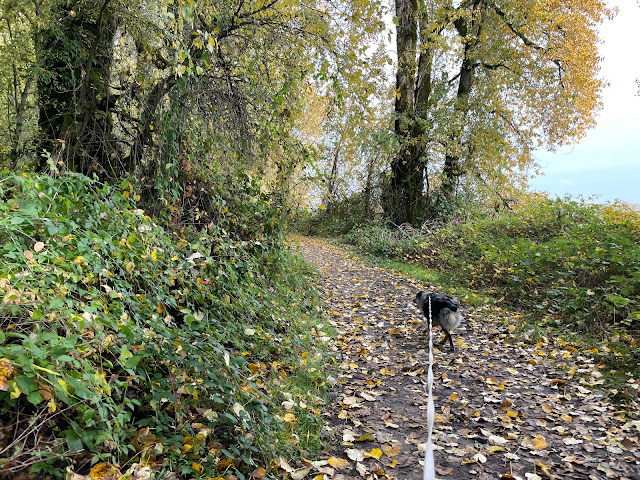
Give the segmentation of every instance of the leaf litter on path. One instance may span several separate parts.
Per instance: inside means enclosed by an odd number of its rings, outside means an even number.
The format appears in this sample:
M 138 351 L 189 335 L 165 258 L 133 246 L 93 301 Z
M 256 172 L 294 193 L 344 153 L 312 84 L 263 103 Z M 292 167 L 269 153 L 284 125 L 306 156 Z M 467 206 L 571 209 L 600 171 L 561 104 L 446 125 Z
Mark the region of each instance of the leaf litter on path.
M 507 321 L 514 318 L 502 309 L 488 306 L 473 308 L 462 304 L 464 321 L 454 336 L 455 352 L 436 346 L 434 372 L 435 426 L 433 435 L 437 478 L 448 479 L 601 479 L 640 480 L 640 424 L 637 399 L 627 406 L 613 405 L 600 386 L 600 371 L 590 358 L 560 339 L 545 339 L 533 345 L 519 341 Z M 412 302 L 417 290 L 430 288 L 395 272 L 369 266 L 351 257 L 345 250 L 316 239 L 302 238 L 299 245 L 302 255 L 319 269 L 329 320 L 339 333 L 332 345 L 340 366 L 324 430 L 331 443 L 331 453 L 327 455 L 330 469 L 309 472 L 313 478 L 339 480 L 372 479 L 421 480 L 426 436 L 427 400 L 428 336 L 423 318 Z M 438 341 L 442 331 L 436 330 L 433 341 Z

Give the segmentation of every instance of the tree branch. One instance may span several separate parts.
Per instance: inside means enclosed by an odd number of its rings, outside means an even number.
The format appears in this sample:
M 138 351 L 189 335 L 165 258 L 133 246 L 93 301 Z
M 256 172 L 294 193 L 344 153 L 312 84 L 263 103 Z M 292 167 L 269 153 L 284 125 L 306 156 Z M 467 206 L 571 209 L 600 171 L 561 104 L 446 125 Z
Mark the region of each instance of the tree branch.
M 498 16 L 502 19 L 504 23 L 512 32 L 515 35 L 527 46 L 543 52 L 547 52 L 547 49 L 530 40 L 527 36 L 516 28 L 513 23 L 508 20 L 506 13 L 501 10 L 494 2 L 489 2 L 488 6 L 494 10 Z

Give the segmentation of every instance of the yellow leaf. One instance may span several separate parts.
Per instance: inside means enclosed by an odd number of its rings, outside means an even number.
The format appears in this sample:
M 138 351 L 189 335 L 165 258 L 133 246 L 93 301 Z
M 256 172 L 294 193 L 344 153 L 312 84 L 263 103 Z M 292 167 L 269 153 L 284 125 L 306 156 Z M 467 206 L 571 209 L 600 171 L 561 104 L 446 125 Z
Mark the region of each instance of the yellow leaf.
M 368 441 L 372 442 L 375 441 L 375 438 L 373 434 L 371 433 L 365 433 L 365 434 L 356 439 L 355 442 L 364 442 Z
M 254 374 L 258 372 L 260 368 L 259 364 L 251 363 L 247 365 L 252 374 Z
M 19 397 L 22 393 L 15 381 L 12 381 L 8 383 L 12 388 L 13 389 L 11 393 L 10 392 L 10 397 L 11 399 L 15 399 Z
M 531 440 L 528 436 L 524 438 L 521 444 L 523 447 L 528 448 L 534 450 L 539 450 L 543 449 L 547 447 L 546 441 L 543 436 L 538 435 Z
M 336 457 L 330 457 L 327 461 L 330 466 L 337 469 L 345 469 L 350 466 L 350 462 L 344 459 Z
M 48 373 L 54 375 L 58 376 L 61 374 L 59 373 L 46 368 L 38 366 L 39 365 L 32 365 L 34 369 L 37 369 Z
M 365 457 L 374 458 L 377 460 L 382 456 L 382 450 L 376 448 L 372 448 L 369 452 L 364 452 L 364 455 Z
M 223 472 L 232 465 L 233 462 L 231 458 L 226 457 L 222 459 L 217 463 L 216 467 L 219 472 Z
M 292 423 L 296 421 L 295 415 L 288 413 L 289 414 L 285 414 L 284 418 L 285 422 Z
M 457 393 L 452 393 L 450 396 L 451 401 L 453 401 L 455 402 L 459 400 L 459 397 Z
M 198 473 L 199 474 L 202 472 L 203 468 L 204 467 L 200 464 L 196 462 L 195 461 L 192 465 L 192 469 Z
M 89 474 L 89 478 L 94 479 L 105 479 L 120 478 L 121 474 L 117 467 L 109 463 L 98 463 L 91 469 Z
M 540 461 L 535 464 L 545 476 L 550 477 L 551 475 L 551 468 L 550 466 Z
M 541 407 L 545 413 L 551 413 L 553 410 L 553 406 L 549 404 L 543 403 Z
M 47 404 L 49 413 L 53 413 L 57 410 L 57 406 L 55 402 L 56 401 L 50 400 Z

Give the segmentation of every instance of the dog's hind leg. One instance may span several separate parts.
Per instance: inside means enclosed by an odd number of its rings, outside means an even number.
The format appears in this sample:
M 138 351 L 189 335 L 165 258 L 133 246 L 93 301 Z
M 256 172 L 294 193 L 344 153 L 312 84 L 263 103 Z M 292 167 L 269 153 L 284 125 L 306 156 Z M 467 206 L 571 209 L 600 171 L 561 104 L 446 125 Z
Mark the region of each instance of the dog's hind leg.
M 448 339 L 451 349 L 451 351 L 454 351 L 454 347 L 451 333 L 443 329 L 445 335 L 444 339 L 440 343 L 440 345 L 444 345 L 447 341 Z

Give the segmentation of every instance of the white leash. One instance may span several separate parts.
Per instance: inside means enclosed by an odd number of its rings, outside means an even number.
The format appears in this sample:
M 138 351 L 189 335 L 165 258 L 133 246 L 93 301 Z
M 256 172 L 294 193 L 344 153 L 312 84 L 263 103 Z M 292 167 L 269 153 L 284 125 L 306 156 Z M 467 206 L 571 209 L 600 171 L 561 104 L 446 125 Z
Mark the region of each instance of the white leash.
M 431 299 L 429 296 L 429 356 L 428 379 L 428 394 L 427 417 L 427 422 L 428 432 L 424 463 L 424 480 L 435 480 L 435 469 L 432 442 L 432 432 L 434 423 L 435 409 L 432 393 L 433 379 L 433 343 L 432 338 L 433 334 L 431 306 Z

